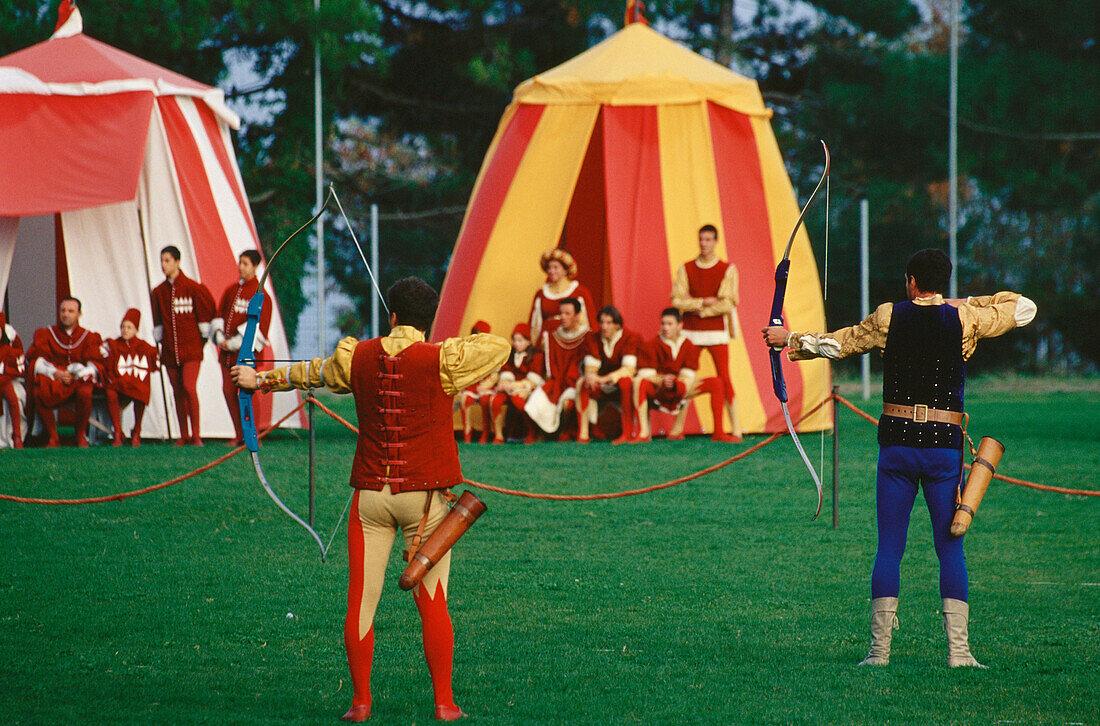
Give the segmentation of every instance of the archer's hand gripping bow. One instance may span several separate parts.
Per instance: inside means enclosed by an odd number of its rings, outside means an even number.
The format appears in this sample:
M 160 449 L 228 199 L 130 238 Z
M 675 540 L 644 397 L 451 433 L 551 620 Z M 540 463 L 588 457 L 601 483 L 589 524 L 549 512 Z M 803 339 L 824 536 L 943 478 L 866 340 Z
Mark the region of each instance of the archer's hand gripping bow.
M 827 145 L 821 141 L 825 156 L 825 164 L 822 176 L 799 216 L 790 236 L 783 258 L 777 266 L 775 273 L 775 288 L 769 322 L 769 326 L 784 326 L 784 321 L 782 312 L 790 264 L 790 251 L 797 232 L 808 210 L 829 174 L 830 164 L 830 155 Z M 787 390 L 781 364 L 782 348 L 773 348 L 769 350 L 772 373 L 773 390 L 781 405 L 788 431 L 800 455 L 811 475 L 817 489 L 818 501 L 813 518 L 815 520 L 821 511 L 823 500 L 823 490 L 821 480 L 809 460 L 796 432 L 789 413 Z

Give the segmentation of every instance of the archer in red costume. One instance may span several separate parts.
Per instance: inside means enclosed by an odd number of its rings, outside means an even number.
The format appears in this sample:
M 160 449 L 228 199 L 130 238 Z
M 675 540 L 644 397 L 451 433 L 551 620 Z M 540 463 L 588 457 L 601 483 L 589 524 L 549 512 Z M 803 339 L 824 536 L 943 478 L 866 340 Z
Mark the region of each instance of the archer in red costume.
M 229 442 L 230 447 L 240 446 L 243 441 L 243 434 L 241 429 L 238 390 L 232 379 L 230 369 L 236 364 L 247 320 L 248 305 L 258 288 L 257 269 L 261 260 L 261 254 L 255 250 L 247 250 L 241 253 L 238 262 L 239 281 L 226 288 L 218 305 L 217 316 L 211 323 L 211 333 L 217 348 L 223 384 L 222 390 L 235 431 L 234 439 Z M 265 290 L 261 318 L 255 336 L 252 355 L 259 357 L 264 348 L 269 345 L 268 336 L 273 307 L 270 297 Z
M 497 369 L 505 361 L 509 347 L 505 339 L 487 334 L 448 339 L 437 345 L 424 341 L 438 306 L 438 294 L 421 280 L 405 277 L 388 290 L 391 332 L 387 336 L 359 342 L 345 337 L 332 355 L 259 374 L 247 366 L 235 366 L 231 372 L 242 389 L 268 391 L 327 387 L 334 392 L 354 395 L 360 431 L 351 471 L 351 486 L 355 489 L 348 530 L 350 579 L 344 637 L 353 686 L 352 705 L 343 720 L 359 722 L 371 716 L 370 674 L 374 643 L 373 622 L 396 529 L 401 527 L 407 545 L 411 547 L 420 523 L 427 538 L 449 511 L 440 492 L 463 481 L 452 425 L 452 401 L 458 392 Z M 424 652 L 431 678 L 437 719 L 452 721 L 465 715 L 455 703 L 452 694 L 453 629 L 447 606 L 450 555 L 449 551 L 428 573 L 412 594 L 422 621 Z
M 584 377 L 578 383 L 577 405 L 578 415 L 578 441 L 583 442 L 589 441 L 589 425 L 598 419 L 598 401 L 617 401 L 621 408 L 622 431 L 620 436 L 614 440 L 614 444 L 626 443 L 631 439 L 633 423 L 633 377 L 637 371 L 639 350 L 643 344 L 640 336 L 623 328 L 622 314 L 613 306 L 606 306 L 597 314 L 598 330 L 588 332 L 586 343 L 586 353 L 583 361 Z
M 514 328 L 512 334 L 512 350 L 508 359 L 500 371 L 496 388 L 491 400 L 491 413 L 495 434 L 493 443 L 504 443 L 504 424 L 507 405 L 515 408 L 523 418 L 527 431 L 525 443 L 534 443 L 536 439 L 534 423 L 524 411 L 525 404 L 532 391 L 543 384 L 544 354 L 532 345 L 530 326 L 526 323 L 518 323 Z
M 577 392 L 576 387 L 585 350 L 587 327 L 581 315 L 581 302 L 574 298 L 564 298 L 559 305 L 560 325 L 551 332 L 544 331 L 542 337 L 545 371 L 545 382 L 531 393 L 525 404 L 524 410 L 545 433 L 555 433 L 562 425 L 562 414 L 575 403 Z
M 631 443 L 650 442 L 649 405 L 655 405 L 661 410 L 676 416 L 675 422 L 667 438 L 671 440 L 682 440 L 687 410 L 685 402 L 701 394 L 709 394 L 712 413 L 715 418 L 715 432 L 711 439 L 718 441 L 727 441 L 731 438 L 722 432 L 722 383 L 716 376 L 701 380 L 697 378 L 700 350 L 683 332 L 680 312 L 675 308 L 666 308 L 661 315 L 661 333 L 644 348 L 635 385 L 635 404 L 638 420 L 638 435 L 631 439 Z
M 23 408 L 14 383 L 25 376 L 24 345 L 14 327 L 8 324 L 5 313 L 0 312 L 0 400 L 7 404 L 7 414 L 10 425 L 12 445 L 15 449 L 23 449 L 22 425 Z
M 101 359 L 101 336 L 79 327 L 82 303 L 74 297 L 65 297 L 59 303 L 58 324 L 35 331 L 32 345 L 27 354 L 34 376 L 34 394 L 35 409 L 47 433 L 47 447 L 58 447 L 59 443 L 54 409 L 71 400 L 75 405 L 75 430 L 77 447 L 88 447 L 87 430 L 91 414 L 93 389 L 99 376 L 97 365 Z
M 731 423 L 732 434 L 729 438 L 734 441 L 741 441 L 741 430 L 734 400 L 735 394 L 729 371 L 729 344 L 736 335 L 737 325 L 735 311 L 738 301 L 738 272 L 733 264 L 722 260 L 716 255 L 717 229 L 708 223 L 699 229 L 698 236 L 700 255 L 680 266 L 674 277 L 671 304 L 681 312 L 683 319 L 683 332 L 692 342 L 710 354 L 723 387 L 722 398 Z M 715 433 L 724 429 L 722 417 L 715 420 Z
M 560 325 L 559 306 L 567 297 L 577 300 L 580 307 L 580 324 L 584 332 L 595 327 L 594 304 L 590 291 L 576 280 L 578 267 L 572 255 L 562 248 L 554 248 L 544 252 L 540 258 L 540 266 L 547 275 L 545 284 L 535 293 L 530 316 L 530 326 L 534 340 L 540 340 L 543 333 L 552 332 Z
M 151 375 L 159 369 L 157 350 L 153 345 L 137 337 L 141 314 L 136 308 L 129 308 L 120 323 L 120 337 L 106 340 L 100 348 L 103 355 L 104 383 L 108 408 L 113 428 L 113 446 L 122 446 L 121 408 L 133 402 L 134 424 L 130 434 L 130 446 L 140 446 L 141 425 L 146 407 L 149 403 L 151 390 Z
M 197 391 L 197 382 L 205 343 L 210 331 L 215 312 L 214 298 L 204 285 L 186 276 L 180 268 L 180 250 L 174 246 L 167 246 L 161 251 L 160 260 L 166 279 L 152 291 L 151 301 L 154 327 L 154 339 L 161 344 L 161 362 L 172 386 L 175 406 L 181 434 L 176 445 L 193 444 L 201 447 L 199 397 Z

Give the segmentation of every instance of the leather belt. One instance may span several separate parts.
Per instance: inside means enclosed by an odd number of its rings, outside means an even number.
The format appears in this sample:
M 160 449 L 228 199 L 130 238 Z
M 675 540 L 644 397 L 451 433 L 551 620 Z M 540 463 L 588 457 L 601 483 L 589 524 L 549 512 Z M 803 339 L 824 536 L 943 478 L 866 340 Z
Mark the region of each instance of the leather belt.
M 913 406 L 883 403 L 883 415 L 905 419 L 920 423 L 925 422 L 937 422 L 951 424 L 962 427 L 965 413 L 931 408 L 923 404 L 917 404 Z

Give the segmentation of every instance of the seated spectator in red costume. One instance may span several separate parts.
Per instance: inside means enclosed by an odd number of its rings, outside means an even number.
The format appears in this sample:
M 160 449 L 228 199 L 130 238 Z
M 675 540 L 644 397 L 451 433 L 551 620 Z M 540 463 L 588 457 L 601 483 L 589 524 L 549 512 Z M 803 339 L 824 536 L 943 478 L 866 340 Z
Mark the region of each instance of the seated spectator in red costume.
M 466 444 L 472 441 L 472 422 L 470 412 L 471 407 L 475 404 L 480 404 L 482 415 L 482 423 L 480 443 L 488 443 L 491 431 L 490 411 L 492 395 L 498 379 L 497 373 L 493 372 L 488 376 L 463 390 L 458 397 L 463 426 L 463 440 Z M 478 320 L 473 326 L 470 335 L 487 334 L 491 332 L 491 326 L 487 322 Z
M 99 376 L 97 364 L 101 359 L 101 336 L 78 326 L 82 306 L 80 301 L 72 297 L 64 297 L 59 304 L 58 323 L 48 328 L 41 328 L 35 331 L 32 345 L 27 354 L 34 376 L 33 397 L 37 414 L 47 433 L 47 448 L 60 446 L 54 409 L 70 401 L 75 404 L 75 430 L 77 447 L 88 447 L 87 431 L 91 414 L 93 389 Z
M 512 350 L 508 360 L 500 370 L 497 384 L 492 396 L 490 407 L 494 431 L 493 443 L 503 443 L 505 418 L 508 406 L 515 408 L 523 418 L 528 432 L 524 443 L 533 443 L 536 439 L 534 423 L 524 411 L 525 404 L 532 391 L 543 384 L 544 357 L 542 352 L 534 348 L 532 344 L 530 326 L 526 323 L 518 323 L 512 333 Z
M 624 329 L 622 315 L 615 306 L 606 306 L 597 314 L 598 330 L 588 332 L 586 344 L 587 348 L 583 362 L 584 376 L 578 386 L 577 408 L 578 412 L 578 441 L 586 443 L 589 439 L 589 425 L 598 420 L 598 401 L 617 402 L 621 405 L 622 433 L 613 443 L 619 444 L 628 442 L 631 438 L 633 417 L 633 377 L 637 370 L 639 349 L 642 344 L 641 338 L 631 331 Z
M 197 391 L 197 383 L 205 342 L 210 333 L 211 323 L 215 315 L 215 305 L 212 295 L 204 285 L 186 276 L 180 268 L 180 250 L 174 246 L 167 246 L 161 251 L 160 260 L 166 279 L 152 291 L 151 302 L 154 327 L 154 339 L 161 344 L 161 364 L 172 386 L 180 434 L 177 445 L 192 444 L 201 447 L 199 397 Z
M 722 416 L 724 404 L 724 387 L 720 378 L 714 377 L 698 380 L 696 376 L 699 364 L 700 349 L 683 334 L 681 313 L 675 308 L 666 308 L 661 315 L 661 334 L 646 346 L 635 382 L 635 403 L 638 421 L 638 433 L 630 443 L 641 443 L 650 441 L 649 405 L 656 405 L 661 411 L 677 416 L 667 439 L 682 440 L 687 411 L 686 403 L 698 395 L 708 394 L 715 423 L 712 441 L 735 442 L 741 439 L 725 433 Z
M 556 433 L 562 426 L 562 414 L 574 405 L 577 393 L 576 387 L 585 350 L 585 343 L 588 326 L 581 313 L 582 307 L 580 301 L 574 298 L 565 298 L 559 302 L 560 324 L 551 332 L 542 332 L 542 346 L 545 370 L 545 382 L 531 393 L 525 404 L 524 410 L 545 433 Z M 570 435 L 563 430 L 561 436 L 564 441 Z
M 255 250 L 246 250 L 239 255 L 238 265 L 239 281 L 227 287 L 222 296 L 217 309 L 217 317 L 212 320 L 210 330 L 217 348 L 223 384 L 223 393 L 235 431 L 235 437 L 229 442 L 229 446 L 239 446 L 244 442 L 240 418 L 238 390 L 231 377 L 229 369 L 236 364 L 247 320 L 248 305 L 258 288 L 257 269 L 261 260 L 261 254 Z M 265 291 L 262 311 L 253 346 L 253 355 L 259 355 L 269 343 L 268 337 L 273 307 L 270 296 Z
M 122 446 L 121 408 L 133 402 L 134 424 L 129 437 L 131 446 L 139 447 L 142 419 L 151 394 L 151 375 L 158 370 L 158 356 L 156 347 L 137 337 L 141 314 L 137 308 L 131 308 L 125 313 L 120 325 L 120 337 L 106 340 L 101 347 L 103 357 L 104 381 L 108 410 L 113 428 L 113 446 Z
M 23 378 L 25 374 L 24 345 L 14 327 L 7 323 L 6 314 L 0 312 L 0 402 L 0 407 L 7 403 L 7 416 L 10 423 L 11 441 L 14 449 L 23 449 L 22 419 L 24 412 L 16 387 L 16 381 Z

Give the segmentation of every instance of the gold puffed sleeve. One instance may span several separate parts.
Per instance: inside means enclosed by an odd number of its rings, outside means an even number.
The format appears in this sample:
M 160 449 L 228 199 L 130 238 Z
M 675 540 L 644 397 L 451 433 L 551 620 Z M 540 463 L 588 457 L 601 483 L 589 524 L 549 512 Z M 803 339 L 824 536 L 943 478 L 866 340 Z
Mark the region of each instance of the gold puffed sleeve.
M 893 303 L 884 303 L 877 308 L 874 313 L 858 324 L 828 333 L 804 333 L 792 332 L 788 337 L 789 352 L 788 357 L 791 361 L 805 360 L 822 357 L 833 359 L 838 359 L 865 353 L 875 348 L 885 349 L 892 313 Z
M 315 358 L 309 361 L 300 361 L 289 366 L 276 369 L 259 375 L 259 382 L 261 390 L 273 392 L 295 389 L 316 389 L 324 387 L 336 393 L 345 394 L 351 392 L 350 382 L 352 358 L 359 341 L 352 337 L 346 337 L 340 341 L 332 355 L 325 359 Z
M 962 353 L 964 361 L 973 355 L 979 339 L 999 336 L 1013 329 L 1028 324 L 1035 316 L 1035 305 L 1031 300 L 1017 293 L 1005 291 L 989 296 L 971 297 L 958 306 L 959 315 L 963 330 L 962 341 Z
M 698 312 L 703 306 L 702 299 L 690 297 L 689 283 L 686 272 L 686 265 L 682 265 L 675 271 L 671 295 L 671 300 L 672 306 L 683 312 Z
M 496 371 L 505 363 L 511 351 L 511 343 L 500 336 L 489 334 L 477 334 L 459 338 L 449 338 L 443 341 L 440 347 L 440 380 L 445 393 L 453 396 Z

